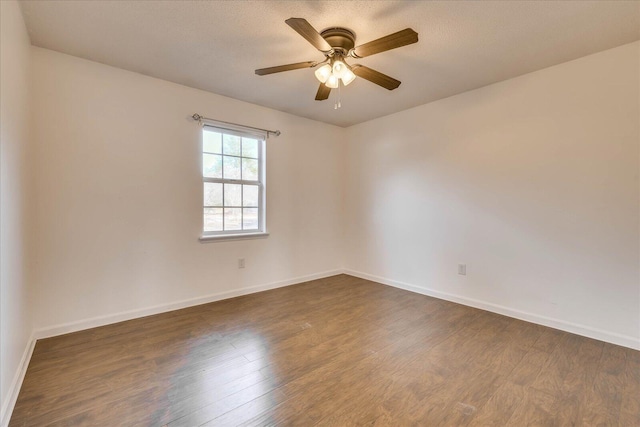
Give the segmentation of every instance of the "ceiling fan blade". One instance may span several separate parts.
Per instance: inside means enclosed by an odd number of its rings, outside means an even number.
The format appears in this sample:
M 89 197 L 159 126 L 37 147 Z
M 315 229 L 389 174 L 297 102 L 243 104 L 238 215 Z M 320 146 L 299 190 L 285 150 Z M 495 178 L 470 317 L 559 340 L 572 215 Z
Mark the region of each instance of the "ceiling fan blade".
M 329 95 L 331 91 L 331 88 L 327 87 L 324 83 L 320 83 L 315 99 L 315 100 L 319 101 L 328 99 Z
M 305 68 L 309 68 L 317 65 L 317 62 L 311 61 L 306 61 L 308 62 L 303 62 L 272 67 L 264 68 L 255 70 L 255 74 L 260 75 L 266 75 L 281 72 L 299 69 Z
M 397 88 L 401 83 L 400 81 L 393 78 L 370 68 L 360 65 L 354 65 L 352 68 L 353 73 L 357 76 L 383 87 L 389 90 L 393 90 Z
M 285 21 L 286 25 L 287 24 L 313 45 L 317 49 L 323 52 L 327 52 L 332 50 L 332 48 L 328 43 L 319 33 L 309 22 L 302 18 L 290 18 Z
M 351 55 L 357 58 L 361 58 L 414 43 L 418 42 L 418 33 L 410 28 L 408 28 L 400 31 L 361 45 L 354 48 Z

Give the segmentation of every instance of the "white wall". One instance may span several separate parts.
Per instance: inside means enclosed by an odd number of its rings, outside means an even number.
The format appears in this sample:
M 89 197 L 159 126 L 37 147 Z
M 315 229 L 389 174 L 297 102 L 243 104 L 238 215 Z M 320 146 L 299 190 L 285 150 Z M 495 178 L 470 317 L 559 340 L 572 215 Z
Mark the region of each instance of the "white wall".
M 640 144 L 639 71 L 640 44 L 636 42 L 349 128 L 348 132 L 347 181 L 346 267 L 356 274 L 583 334 L 640 348 L 639 205 L 639 150 Z M 467 263 L 467 276 L 457 275 L 457 263 Z
M 342 267 L 343 153 L 343 129 L 40 48 L 32 48 L 34 112 L 38 119 L 34 126 L 35 154 L 30 162 L 36 181 L 36 205 L 33 223 L 36 249 L 34 262 L 35 326 L 47 335 L 161 310 L 179 301 L 202 302 L 212 295 L 231 296 L 255 286 L 289 283 L 336 271 Z M 195 112 L 216 119 L 281 130 L 282 136 L 267 141 L 267 221 L 269 238 L 200 244 L 202 193 L 199 126 L 189 116 Z M 246 258 L 246 268 L 239 271 L 236 260 Z
M 17 397 L 11 393 L 17 390 L 20 363 L 28 347 L 31 330 L 31 308 L 29 301 L 27 270 L 27 224 L 29 192 L 29 181 L 28 174 L 31 170 L 29 159 L 29 88 L 30 42 L 18 4 L 14 1 L 0 1 L 0 186 L 0 403 L 1 407 L 0 422 L 5 423 L 11 400 Z

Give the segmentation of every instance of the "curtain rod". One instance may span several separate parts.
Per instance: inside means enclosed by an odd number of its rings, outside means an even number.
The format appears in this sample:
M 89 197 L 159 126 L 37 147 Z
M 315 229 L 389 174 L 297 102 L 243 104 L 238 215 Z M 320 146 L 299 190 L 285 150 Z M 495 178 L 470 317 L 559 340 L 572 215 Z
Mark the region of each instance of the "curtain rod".
M 280 136 L 281 132 L 278 130 L 271 130 L 265 129 L 233 123 L 204 117 L 196 113 L 191 116 L 196 121 L 200 122 L 203 120 L 209 120 L 215 122 L 236 126 L 242 127 L 255 130 L 266 132 L 268 137 L 271 133 L 276 136 Z

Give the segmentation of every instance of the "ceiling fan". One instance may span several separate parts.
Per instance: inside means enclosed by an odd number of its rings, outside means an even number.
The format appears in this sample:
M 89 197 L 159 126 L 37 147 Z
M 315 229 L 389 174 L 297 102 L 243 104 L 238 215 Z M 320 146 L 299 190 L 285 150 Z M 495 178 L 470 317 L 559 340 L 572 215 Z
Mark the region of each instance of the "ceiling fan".
M 320 83 L 315 100 L 327 100 L 332 89 L 338 88 L 341 82 L 345 86 L 351 83 L 357 76 L 390 90 L 396 89 L 402 82 L 389 76 L 365 66 L 358 64 L 350 65 L 346 63 L 345 58 L 361 58 L 418 42 L 418 34 L 411 27 L 355 47 L 356 34 L 350 30 L 340 27 L 332 27 L 319 32 L 307 21 L 302 18 L 289 18 L 285 22 L 321 52 L 326 56 L 322 62 L 310 61 L 265 68 L 255 70 L 256 74 L 261 76 L 281 72 L 305 68 L 320 66 L 314 73 Z

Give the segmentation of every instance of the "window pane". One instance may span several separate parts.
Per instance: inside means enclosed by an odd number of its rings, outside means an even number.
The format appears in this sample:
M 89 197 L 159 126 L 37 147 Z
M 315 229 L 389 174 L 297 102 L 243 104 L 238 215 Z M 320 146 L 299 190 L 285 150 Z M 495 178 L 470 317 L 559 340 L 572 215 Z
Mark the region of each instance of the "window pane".
M 223 134 L 223 149 L 224 154 L 229 155 L 241 156 L 241 138 L 235 135 L 231 135 Z
M 250 181 L 258 181 L 258 160 L 245 158 L 242 158 L 242 179 Z
M 259 160 L 263 142 L 260 137 L 242 137 L 238 135 L 233 135 L 234 131 L 227 135 L 226 131 L 206 126 L 202 131 L 203 185 L 203 230 L 212 234 L 229 231 L 258 231 L 260 226 L 261 190 L 259 185 L 261 164 Z M 240 180 L 252 182 L 243 186 Z
M 258 207 L 259 193 L 259 187 L 256 185 L 243 185 L 243 202 L 242 206 L 247 207 Z
M 204 182 L 204 206 L 216 206 L 223 207 L 223 184 L 217 183 L 212 183 Z
M 242 157 L 258 158 L 258 140 L 254 139 L 246 138 L 242 138 Z
M 225 223 L 224 230 L 242 230 L 242 208 L 224 208 L 224 225 Z
M 241 159 L 236 157 L 222 156 L 224 165 L 224 179 L 241 179 L 241 173 L 240 169 Z
M 223 208 L 204 208 L 204 231 L 223 231 Z
M 205 130 L 203 132 L 203 151 L 211 153 L 222 154 L 222 137 L 221 133 Z
M 243 208 L 243 230 L 258 230 L 258 208 Z
M 242 196 L 241 192 L 242 190 L 240 184 L 224 184 L 224 206 L 233 206 L 238 207 L 242 206 L 241 202 Z
M 203 154 L 203 174 L 205 177 L 218 178 L 222 178 L 222 156 L 218 155 L 207 154 Z

